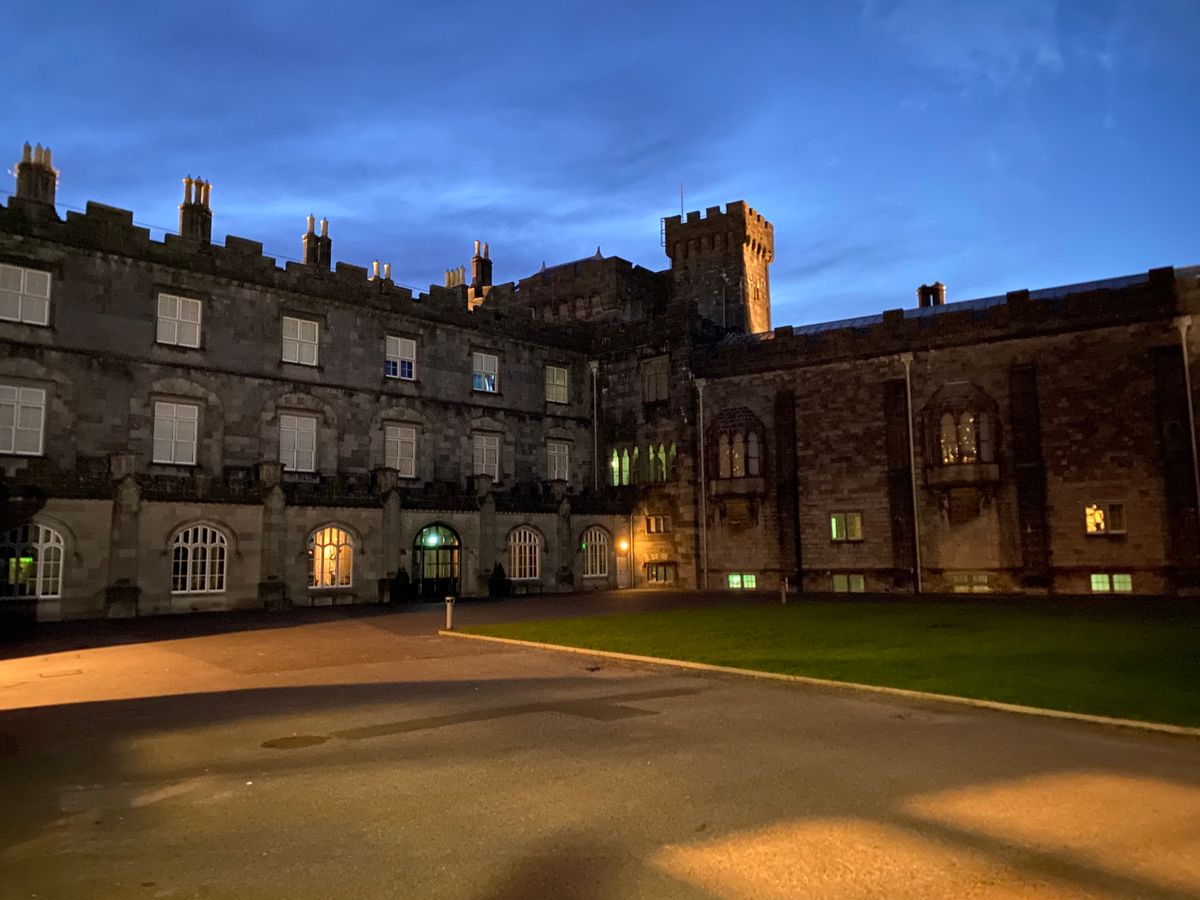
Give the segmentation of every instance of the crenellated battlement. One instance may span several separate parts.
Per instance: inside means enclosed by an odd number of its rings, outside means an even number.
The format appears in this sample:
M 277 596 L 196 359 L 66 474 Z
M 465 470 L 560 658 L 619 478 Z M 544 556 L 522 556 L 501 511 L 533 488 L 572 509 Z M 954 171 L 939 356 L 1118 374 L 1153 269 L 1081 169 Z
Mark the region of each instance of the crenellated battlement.
M 767 263 L 773 262 L 773 225 L 742 200 L 729 202 L 724 208 L 717 206 L 707 208 L 704 212 L 690 210 L 685 217 L 673 216 L 664 219 L 666 251 L 674 264 L 698 255 L 725 252 L 742 246 Z

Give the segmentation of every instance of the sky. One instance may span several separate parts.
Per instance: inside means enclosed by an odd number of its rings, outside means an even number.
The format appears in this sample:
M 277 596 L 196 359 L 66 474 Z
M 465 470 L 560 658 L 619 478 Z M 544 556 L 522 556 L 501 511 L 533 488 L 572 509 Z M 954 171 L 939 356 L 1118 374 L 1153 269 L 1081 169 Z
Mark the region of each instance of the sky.
M 489 241 L 497 283 L 521 278 L 549 265 L 603 252 L 659 271 L 669 264 L 660 245 L 660 218 L 688 210 L 744 199 L 774 223 L 773 322 L 803 324 L 916 305 L 916 286 L 941 279 L 953 301 L 1200 262 L 1200 52 L 1200 1 L 1177 0 L 863 0 L 840 2 L 521 2 L 159 3 L 16 4 L 5 12 L 5 51 L 0 57 L 0 152 L 16 163 L 24 140 L 53 147 L 60 215 L 91 200 L 128 209 L 156 235 L 176 229 L 184 175 L 211 180 L 215 241 L 230 233 L 260 241 L 281 260 L 298 257 L 306 215 L 328 216 L 335 260 L 392 262 L 395 281 L 423 290 L 469 260 L 473 239 Z

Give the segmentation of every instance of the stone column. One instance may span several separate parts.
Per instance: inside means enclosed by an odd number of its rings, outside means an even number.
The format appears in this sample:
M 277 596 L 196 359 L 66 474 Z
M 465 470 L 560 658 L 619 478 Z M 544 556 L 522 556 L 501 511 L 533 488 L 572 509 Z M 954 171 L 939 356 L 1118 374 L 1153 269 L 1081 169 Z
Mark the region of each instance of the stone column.
M 290 606 L 286 581 L 286 499 L 281 485 L 282 465 L 279 461 L 264 461 L 258 465 L 260 482 L 264 488 L 260 580 L 258 588 L 259 599 L 267 609 L 282 609 Z
M 140 590 L 138 583 L 140 552 L 139 538 L 141 492 L 135 476 L 136 458 L 133 453 L 121 453 L 110 456 L 110 472 L 116 485 L 112 512 L 109 581 L 105 594 L 107 616 L 113 618 L 133 617 L 137 615 Z
M 497 548 L 495 501 L 491 493 L 492 476 L 484 474 L 476 474 L 473 479 L 479 503 L 479 546 L 478 550 L 475 591 L 486 593 L 489 579 L 494 565 L 500 558 Z M 511 573 L 507 573 L 507 564 L 505 563 L 506 574 L 511 578 Z
M 556 538 L 557 552 L 555 562 L 555 588 L 561 590 L 573 589 L 575 580 L 574 565 L 574 544 L 571 525 L 571 504 L 566 495 L 567 481 L 557 481 L 552 483 L 553 494 L 558 502 L 556 528 Z

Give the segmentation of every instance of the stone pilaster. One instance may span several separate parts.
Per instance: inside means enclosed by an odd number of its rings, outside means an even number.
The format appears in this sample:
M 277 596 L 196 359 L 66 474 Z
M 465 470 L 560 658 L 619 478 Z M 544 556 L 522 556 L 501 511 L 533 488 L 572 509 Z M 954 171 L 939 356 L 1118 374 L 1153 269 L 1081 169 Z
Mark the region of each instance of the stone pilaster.
M 282 464 L 276 461 L 267 461 L 259 464 L 259 479 L 265 489 L 262 517 L 261 580 L 258 586 L 259 598 L 267 609 L 287 608 L 290 604 L 285 575 L 286 515 L 286 499 L 281 486 Z
M 112 511 L 109 568 L 109 583 L 105 591 L 106 613 L 111 619 L 137 616 L 141 589 L 137 583 L 139 566 L 139 541 L 141 492 L 135 476 L 136 458 L 133 453 L 119 453 L 110 457 L 110 471 L 115 483 L 114 501 Z

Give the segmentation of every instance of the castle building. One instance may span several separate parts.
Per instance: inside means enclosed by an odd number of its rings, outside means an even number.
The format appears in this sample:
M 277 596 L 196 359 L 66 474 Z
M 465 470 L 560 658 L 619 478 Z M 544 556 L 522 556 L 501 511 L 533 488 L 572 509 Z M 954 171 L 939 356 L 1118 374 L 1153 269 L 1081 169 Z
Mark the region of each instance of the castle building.
M 471 261 L 419 295 L 393 282 L 390 266 L 334 264 L 328 222 L 308 217 L 299 261 L 278 265 L 257 242 L 234 236 L 212 242 L 212 185 L 185 178 L 178 233 L 157 241 L 125 211 L 95 203 L 60 217 L 50 150 L 26 147 L 0 226 L 0 603 L 43 619 L 141 615 L 177 611 L 378 602 L 402 596 L 484 595 L 503 576 L 519 591 L 637 588 L 777 589 L 850 592 L 1190 593 L 1200 588 L 1194 370 L 1200 268 L 1165 269 L 1109 280 L 947 304 L 945 286 L 920 287 L 917 307 L 817 325 L 772 327 L 768 270 L 774 254 L 772 225 L 742 201 L 663 220 L 669 268 L 655 272 L 603 253 L 547 268 L 515 283 L 493 284 L 491 247 L 477 242 Z

